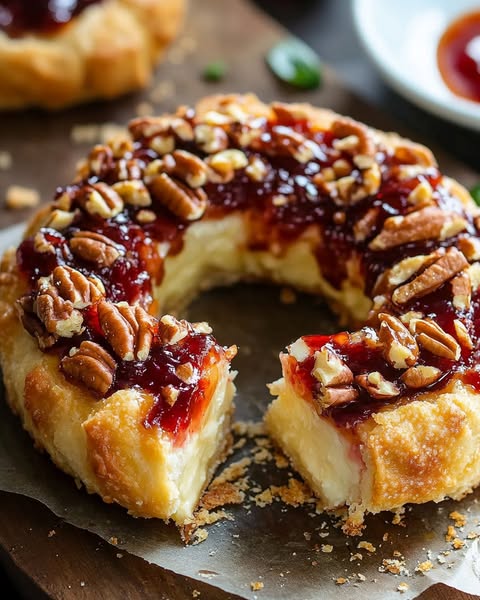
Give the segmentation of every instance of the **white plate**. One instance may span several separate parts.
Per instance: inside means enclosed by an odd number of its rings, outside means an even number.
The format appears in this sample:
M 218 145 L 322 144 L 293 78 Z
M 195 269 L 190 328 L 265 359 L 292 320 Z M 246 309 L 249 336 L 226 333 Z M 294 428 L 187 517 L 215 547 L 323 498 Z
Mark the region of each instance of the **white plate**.
M 436 52 L 439 40 L 444 30 L 454 19 L 463 14 L 480 9 L 480 0 L 353 0 L 353 12 L 357 30 L 366 50 L 386 80 L 397 92 L 422 108 L 448 120 L 472 129 L 480 130 L 480 104 L 454 95 L 443 82 L 436 61 Z

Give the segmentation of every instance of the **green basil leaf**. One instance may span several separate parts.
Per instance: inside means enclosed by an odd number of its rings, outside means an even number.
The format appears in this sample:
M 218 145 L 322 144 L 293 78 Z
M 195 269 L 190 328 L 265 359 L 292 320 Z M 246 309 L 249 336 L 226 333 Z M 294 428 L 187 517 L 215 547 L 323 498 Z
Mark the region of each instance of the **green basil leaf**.
M 274 46 L 268 53 L 266 59 L 270 68 L 279 79 L 296 87 L 307 89 L 313 89 L 319 87 L 321 83 L 321 62 L 315 52 L 307 45 L 297 38 L 287 38 Z
M 470 193 L 476 204 L 480 206 L 480 184 L 478 184 L 474 186 L 474 187 L 470 189 Z
M 208 64 L 204 69 L 203 74 L 203 78 L 207 81 L 213 82 L 217 82 L 221 80 L 225 77 L 227 71 L 227 67 L 224 61 L 215 61 Z

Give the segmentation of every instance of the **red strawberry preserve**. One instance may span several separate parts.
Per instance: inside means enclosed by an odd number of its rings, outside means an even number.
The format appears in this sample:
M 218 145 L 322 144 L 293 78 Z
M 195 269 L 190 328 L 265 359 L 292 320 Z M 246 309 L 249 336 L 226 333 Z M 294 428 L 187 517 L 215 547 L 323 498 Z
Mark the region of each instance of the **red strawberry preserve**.
M 0 0 L 0 29 L 12 37 L 19 37 L 28 33 L 51 34 L 68 23 L 90 5 L 97 4 L 103 0 Z

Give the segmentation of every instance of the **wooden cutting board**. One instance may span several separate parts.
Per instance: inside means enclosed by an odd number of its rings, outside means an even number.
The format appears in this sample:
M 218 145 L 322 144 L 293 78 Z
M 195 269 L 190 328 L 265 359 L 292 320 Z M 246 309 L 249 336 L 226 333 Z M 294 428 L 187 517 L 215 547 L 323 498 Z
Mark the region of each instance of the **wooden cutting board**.
M 392 129 L 408 135 L 401 127 L 350 92 L 330 71 L 326 70 L 322 89 L 314 92 L 300 92 L 288 89 L 276 81 L 265 65 L 264 57 L 268 49 L 286 34 L 284 30 L 245 0 L 193 0 L 184 32 L 159 70 L 149 90 L 109 103 L 100 103 L 51 114 L 34 111 L 0 116 L 0 149 L 12 153 L 12 168 L 0 172 L 0 198 L 4 197 L 7 187 L 13 183 L 37 188 L 44 202 L 51 198 L 56 186 L 70 181 L 75 164 L 92 142 L 82 144 L 74 141 L 79 131 L 78 126 L 97 125 L 107 122 L 123 124 L 148 103 L 158 112 L 174 109 L 178 103 L 191 103 L 203 95 L 227 91 L 238 92 L 254 91 L 264 100 L 308 101 L 352 116 L 382 129 Z M 206 584 L 176 575 L 116 549 L 92 534 L 63 523 L 41 504 L 30 499 L 0 492 L 0 558 L 28 598 L 44 593 L 53 598 L 168 598 L 174 600 L 191 597 L 194 589 L 202 593 L 199 597 L 214 600 L 234 598 Z M 470 186 L 477 178 L 471 170 L 437 152 L 443 170 Z M 204 82 L 201 75 L 206 64 L 220 58 L 228 64 L 228 74 L 221 83 L 211 84 Z M 443 598 L 462 600 L 472 597 L 439 585 L 422 594 L 423 599 Z M 4 227 L 28 218 L 29 212 L 9 212 L 2 206 L 0 210 L 0 226 Z M 99 127 L 79 129 L 82 134 L 97 132 Z

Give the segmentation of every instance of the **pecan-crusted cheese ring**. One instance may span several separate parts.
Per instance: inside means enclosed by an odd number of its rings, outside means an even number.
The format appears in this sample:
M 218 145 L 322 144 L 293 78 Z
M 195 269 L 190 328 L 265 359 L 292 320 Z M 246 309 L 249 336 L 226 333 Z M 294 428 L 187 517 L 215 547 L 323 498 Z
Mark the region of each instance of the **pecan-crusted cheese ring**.
M 10 36 L 0 28 L 0 109 L 13 109 L 34 106 L 56 109 L 77 103 L 99 98 L 112 98 L 144 86 L 148 83 L 155 65 L 179 29 L 185 9 L 185 0 L 90 0 L 87 6 L 64 25 L 47 31 L 21 31 Z M 28 11 L 31 0 L 25 1 Z
M 364 326 L 356 332 L 301 337 L 281 357 L 284 377 L 270 387 L 276 396 L 266 415 L 267 427 L 328 510 L 348 505 L 347 533 L 359 532 L 364 513 L 398 509 L 406 503 L 461 497 L 480 482 L 479 376 L 476 363 L 480 245 L 478 211 L 465 188 L 440 173 L 429 150 L 393 134 L 381 133 L 333 112 L 304 105 L 266 104 L 249 95 L 210 97 L 173 115 L 132 120 L 128 136 L 94 148 L 79 168 L 75 182 L 61 189 L 52 203 L 37 214 L 15 254 L 5 255 L 0 276 L 1 322 L 0 353 L 9 402 L 39 446 L 44 447 L 56 463 L 108 501 L 116 501 L 137 515 L 172 518 L 181 525 L 188 521 L 213 468 L 225 451 L 233 385 L 227 368 L 236 351 L 218 346 L 207 325 L 178 321 L 164 311 L 177 310 L 202 289 L 239 280 L 267 280 L 325 296 L 345 324 Z

